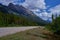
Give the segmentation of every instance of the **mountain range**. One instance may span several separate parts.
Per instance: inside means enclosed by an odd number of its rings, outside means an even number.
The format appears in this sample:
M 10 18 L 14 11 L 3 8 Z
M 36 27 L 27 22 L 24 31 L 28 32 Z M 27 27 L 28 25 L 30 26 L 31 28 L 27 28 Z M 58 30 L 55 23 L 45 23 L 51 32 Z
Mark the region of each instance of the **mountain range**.
M 15 5 L 13 3 L 10 3 L 8 6 L 5 6 L 6 5 L 0 4 L 0 13 L 3 13 L 3 15 L 5 15 L 6 16 L 7 15 L 7 18 L 9 14 L 11 16 L 13 15 L 13 16 L 16 16 L 16 17 L 20 18 L 18 22 L 20 21 L 21 23 L 18 24 L 21 24 L 23 22 L 24 23 L 25 22 L 25 24 L 22 24 L 24 27 L 26 23 L 29 26 L 31 25 L 32 26 L 33 23 L 34 25 L 37 24 L 37 25 L 42 25 L 42 26 L 48 24 L 48 22 L 35 15 L 32 11 L 24 7 L 22 5 Z M 12 19 L 10 19 L 10 22 L 11 22 L 10 24 L 12 23 L 12 20 L 14 17 L 12 17 Z M 21 22 L 20 20 L 25 20 Z M 14 20 L 15 22 L 14 23 L 15 24 L 16 21 L 15 21 L 16 19 Z M 31 24 L 29 25 L 29 23 Z M 7 14 L 8 14 L 8 15 Z M 30 22 L 31 22 L 31 23 Z M 16 23 L 17 24 L 17 23 Z

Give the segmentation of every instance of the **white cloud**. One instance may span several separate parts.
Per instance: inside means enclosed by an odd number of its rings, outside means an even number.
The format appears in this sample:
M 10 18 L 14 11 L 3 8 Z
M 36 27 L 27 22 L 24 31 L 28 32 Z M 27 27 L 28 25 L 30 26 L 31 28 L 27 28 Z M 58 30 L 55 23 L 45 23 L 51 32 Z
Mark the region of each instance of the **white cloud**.
M 42 9 L 46 9 L 45 3 L 44 0 L 26 0 L 22 5 L 30 9 L 32 8 L 33 9 L 37 9 L 38 8 Z
M 41 13 L 40 12 L 40 17 L 43 19 L 48 20 L 46 19 L 53 20 L 51 18 L 53 13 L 55 16 L 55 14 L 60 15 L 60 5 L 58 5 L 49 9 L 50 13 L 49 13 L 45 11 Z
M 39 14 L 39 15 L 42 19 L 47 20 L 50 18 L 51 20 L 51 14 L 45 11 Z
M 51 10 L 51 14 L 58 14 L 59 16 L 60 12 L 60 5 L 58 5 L 54 7 L 49 10 L 50 12 Z
M 45 3 L 45 0 L 26 0 L 25 4 L 24 2 L 23 5 L 24 6 L 30 9 L 38 16 L 45 20 L 49 20 L 47 19 L 51 20 L 52 13 L 53 14 L 57 14 L 55 13 L 60 14 L 60 5 L 58 5 L 49 9 L 50 10 L 47 10 L 51 12 L 49 13 L 44 9 L 47 9 L 48 8 Z M 40 11 L 41 8 L 43 11 Z M 40 12 L 40 13 L 39 14 L 39 12 Z
M 45 11 L 46 7 L 45 0 L 26 0 L 22 5 L 27 8 L 34 12 L 36 15 L 44 19 L 45 20 L 47 20 L 48 16 L 48 13 Z M 45 12 L 41 12 L 40 9 L 44 11 Z M 51 17 L 50 15 L 49 17 Z M 40 13 L 39 14 L 39 12 L 40 12 Z
M 22 5 L 26 7 L 31 9 L 32 8 L 37 9 L 35 8 L 46 9 L 46 6 L 44 5 L 46 5 L 44 1 L 46 0 L 25 0 L 25 2 L 20 4 L 22 4 Z M 7 5 L 10 3 L 13 3 L 15 1 L 15 4 L 19 2 L 17 2 L 18 0 L 0 0 L 0 3 L 4 3 L 2 4 Z
M 7 4 L 12 3 L 16 0 L 0 0 L 0 4 L 1 3 L 5 5 L 9 5 Z
M 47 19 L 52 20 L 51 18 L 53 13 L 55 16 L 55 14 L 60 15 L 60 5 L 58 5 L 56 6 L 51 8 L 47 11 L 50 11 L 50 13 L 46 12 L 45 10 L 39 14 L 35 12 L 35 14 L 45 20 L 49 20 Z
M 42 12 L 39 11 L 41 10 L 36 10 L 38 11 L 36 12 L 35 9 L 33 12 L 38 16 L 43 19 L 46 20 L 50 19 L 49 20 L 51 19 L 51 16 L 52 14 L 45 11 L 45 10 Z M 36 13 L 38 12 L 40 12 L 41 13 Z
M 47 20 L 49 17 L 51 21 L 51 16 L 52 14 L 56 14 L 56 12 L 59 16 L 60 12 L 60 5 L 58 5 L 49 9 L 48 11 L 50 11 L 50 13 L 46 12 L 45 8 L 46 10 L 47 8 L 45 1 L 46 0 L 25 0 L 25 2 L 21 4 L 23 5 L 23 6 L 31 10 L 32 11 L 38 16 L 45 20 Z M 0 2 L 6 5 L 7 5 L 11 2 L 12 4 L 14 1 L 18 1 L 16 0 L 0 0 Z M 40 9 L 44 11 L 43 12 L 41 11 L 40 10 Z M 39 12 L 40 12 L 40 13 L 39 14 Z

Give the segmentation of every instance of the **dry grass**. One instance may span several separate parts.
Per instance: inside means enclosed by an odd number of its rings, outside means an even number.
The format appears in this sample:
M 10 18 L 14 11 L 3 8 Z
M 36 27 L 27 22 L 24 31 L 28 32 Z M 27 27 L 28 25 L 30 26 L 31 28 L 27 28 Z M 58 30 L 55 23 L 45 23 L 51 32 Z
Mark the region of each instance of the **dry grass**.
M 37 28 L 29 30 L 28 30 L 14 34 L 5 36 L 0 38 L 0 40 L 60 40 L 60 38 L 53 35 L 53 32 L 52 34 L 49 30 L 48 32 L 45 28 L 39 27 L 41 28 Z
M 49 31 L 45 29 L 44 31 L 42 28 L 42 34 L 46 35 L 47 36 L 46 39 L 49 40 L 60 40 L 60 35 L 56 35 Z

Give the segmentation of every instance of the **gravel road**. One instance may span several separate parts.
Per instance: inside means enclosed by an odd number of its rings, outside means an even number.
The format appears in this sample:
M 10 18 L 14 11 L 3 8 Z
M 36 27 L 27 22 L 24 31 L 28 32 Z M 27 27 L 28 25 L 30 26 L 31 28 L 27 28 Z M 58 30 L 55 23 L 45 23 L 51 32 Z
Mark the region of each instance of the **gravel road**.
M 36 27 L 7 27 L 3 28 L 0 28 L 0 37 L 12 34 L 23 31 L 35 28 L 38 28 Z

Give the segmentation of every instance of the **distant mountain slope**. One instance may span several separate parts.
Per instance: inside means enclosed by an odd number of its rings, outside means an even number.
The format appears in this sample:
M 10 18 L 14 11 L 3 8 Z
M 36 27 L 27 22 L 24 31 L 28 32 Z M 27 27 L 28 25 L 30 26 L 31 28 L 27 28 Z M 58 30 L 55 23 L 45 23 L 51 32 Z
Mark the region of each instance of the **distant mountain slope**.
M 7 6 L 2 5 L 1 3 L 0 5 L 0 11 L 5 13 L 9 13 L 8 12 Z
M 34 14 L 33 13 L 33 12 L 25 8 L 21 5 L 15 5 L 11 3 L 8 5 L 9 9 L 10 9 L 15 12 L 19 13 L 21 15 L 36 15 Z
M 2 20 L 3 19 L 6 18 L 8 22 L 5 22 L 8 24 L 6 25 L 11 24 L 17 25 L 15 24 L 20 25 L 26 26 L 24 25 L 28 26 L 26 25 L 30 26 L 35 25 L 45 25 L 49 22 L 47 22 L 43 20 L 37 16 L 31 11 L 28 9 L 27 9 L 24 7 L 20 5 L 15 5 L 11 3 L 7 6 L 0 4 L 0 14 L 3 14 L 1 15 L 0 16 L 4 15 L 3 16 Z M 18 14 L 18 15 L 17 16 L 17 14 Z

